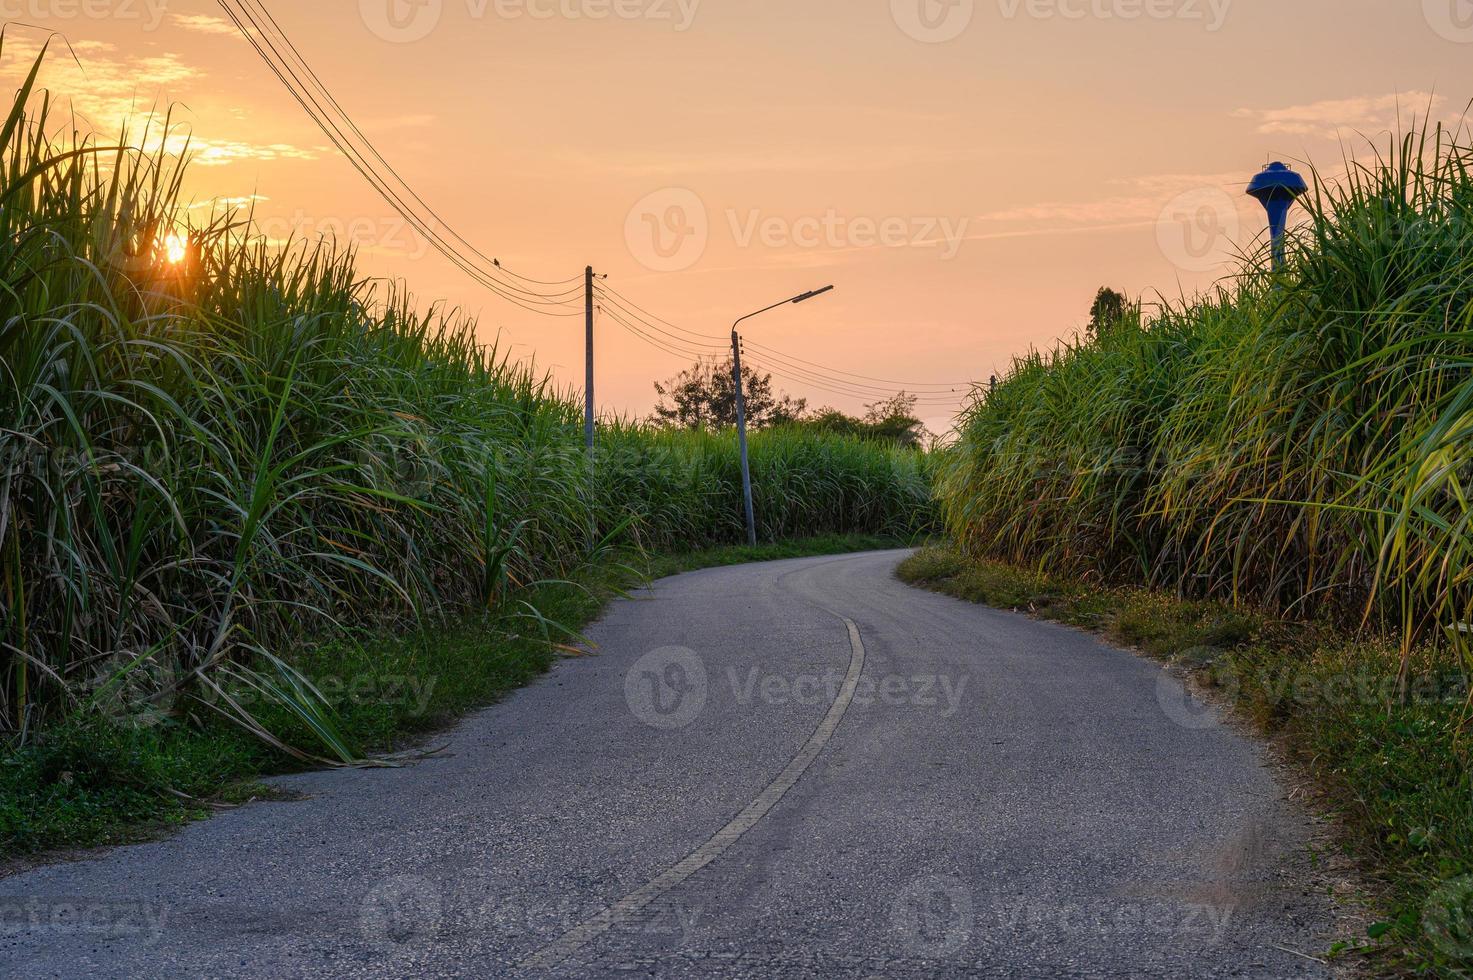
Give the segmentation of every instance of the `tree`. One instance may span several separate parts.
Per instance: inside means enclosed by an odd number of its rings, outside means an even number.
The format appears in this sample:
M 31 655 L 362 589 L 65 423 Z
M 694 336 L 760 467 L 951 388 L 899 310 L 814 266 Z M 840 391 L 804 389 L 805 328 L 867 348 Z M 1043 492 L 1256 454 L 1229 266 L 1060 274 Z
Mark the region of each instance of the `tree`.
M 660 398 L 652 419 L 656 424 L 692 429 L 729 427 L 736 425 L 736 410 L 732 360 L 729 356 L 724 362 L 699 361 L 673 378 L 654 386 Z M 758 374 L 745 364 L 742 373 L 748 427 L 760 428 L 797 421 L 804 416 L 807 406 L 806 399 L 795 399 L 784 393 L 774 393 L 771 374 Z
M 871 436 L 903 446 L 918 447 L 928 434 L 921 420 L 914 415 L 918 397 L 902 391 L 889 399 L 868 405 L 864 422 Z
M 914 447 L 922 445 L 929 434 L 921 420 L 914 415 L 917 397 L 903 392 L 892 397 L 866 406 L 866 414 L 860 419 L 831 407 L 826 407 L 801 421 L 804 426 L 822 431 L 873 439 L 898 445 Z
M 1137 307 L 1129 301 L 1125 295 L 1108 287 L 1101 287 L 1098 291 L 1090 310 L 1090 317 L 1088 332 L 1091 339 L 1098 339 L 1106 333 L 1120 324 L 1137 311 Z

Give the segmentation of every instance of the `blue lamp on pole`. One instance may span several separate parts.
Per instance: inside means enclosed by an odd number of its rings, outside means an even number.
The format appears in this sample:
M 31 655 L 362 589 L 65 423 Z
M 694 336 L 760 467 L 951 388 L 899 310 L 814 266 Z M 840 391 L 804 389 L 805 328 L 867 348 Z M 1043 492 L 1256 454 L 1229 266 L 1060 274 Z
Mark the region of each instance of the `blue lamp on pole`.
M 1267 211 L 1272 239 L 1273 257 L 1274 270 L 1281 269 L 1285 261 L 1285 238 L 1288 214 L 1296 200 L 1308 191 L 1308 185 L 1304 178 L 1281 162 L 1274 162 L 1254 177 L 1248 188 L 1247 193 L 1259 200 Z

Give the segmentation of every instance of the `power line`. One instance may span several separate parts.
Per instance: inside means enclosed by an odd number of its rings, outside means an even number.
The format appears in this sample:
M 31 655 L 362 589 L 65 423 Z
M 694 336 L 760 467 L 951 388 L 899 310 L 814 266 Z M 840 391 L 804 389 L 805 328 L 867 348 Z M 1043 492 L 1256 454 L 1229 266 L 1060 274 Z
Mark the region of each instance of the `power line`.
M 887 386 L 899 386 L 907 389 L 920 388 L 953 390 L 970 388 L 974 382 L 959 382 L 955 383 L 902 381 L 857 374 L 806 360 L 795 355 L 783 353 L 772 347 L 752 341 L 745 341 L 750 346 L 759 351 L 765 352 L 843 376 L 868 381 L 878 382 Z
M 723 347 L 728 339 L 725 335 L 717 335 L 707 334 L 685 328 L 664 320 L 642 308 L 609 286 L 605 283 L 600 283 L 600 289 L 623 301 L 623 304 L 634 311 L 671 329 L 697 338 L 718 341 Z
M 578 289 L 549 294 L 523 288 L 502 280 L 476 263 L 448 241 L 408 204 L 354 144 L 353 140 L 315 98 L 267 33 L 241 0 L 239 9 L 229 0 L 218 0 L 221 7 L 273 73 L 318 127 L 385 201 L 429 241 L 431 245 L 461 270 L 505 299 L 531 312 L 555 316 L 577 316 L 582 311 L 539 308 L 565 306 Z M 382 157 L 313 74 L 317 89 L 342 118 L 344 123 L 381 163 Z M 393 169 L 384 164 L 399 185 L 454 237 L 463 242 L 413 191 Z M 513 274 L 493 258 L 490 263 L 499 272 Z M 285 46 L 291 45 L 278 25 L 276 32 Z M 297 59 L 310 75 L 311 70 L 297 51 Z M 263 18 L 271 17 L 260 3 Z
M 893 391 L 900 387 L 909 390 L 932 390 L 936 392 L 970 391 L 972 382 L 943 383 L 902 381 L 857 374 L 785 353 L 776 348 L 743 339 L 747 345 L 776 359 L 794 362 L 816 369 L 813 373 L 837 375 L 833 380 L 846 382 L 852 378 L 860 388 L 876 388 L 876 384 L 860 384 L 857 382 L 877 382 L 881 390 Z M 602 282 L 599 287 L 609 301 L 648 328 L 673 337 L 681 334 L 681 339 L 690 338 L 721 340 L 726 338 L 691 330 L 654 316 Z M 724 350 L 726 343 L 705 345 Z M 663 324 L 666 330 L 656 324 Z
M 725 350 L 729 344 L 713 344 L 689 338 L 706 336 L 687 331 L 677 333 L 663 328 L 641 317 L 616 300 L 601 286 L 596 286 L 596 293 L 606 307 L 616 309 L 648 329 L 679 342 L 695 347 L 713 350 Z
M 293 56 L 295 61 L 310 79 L 315 87 L 379 163 L 383 166 L 422 208 L 453 237 L 480 259 L 516 279 L 535 285 L 562 286 L 581 282 L 582 276 L 572 276 L 562 280 L 545 281 L 523 276 L 502 265 L 499 260 L 485 255 L 473 244 L 457 233 L 413 188 L 382 155 L 341 106 L 272 15 L 263 0 L 235 0 L 247 6 L 253 4 Z
M 509 269 L 504 269 L 497 260 L 487 258 L 460 236 L 431 208 L 422 199 L 384 158 L 332 95 L 271 15 L 261 0 L 234 0 L 257 33 L 265 42 L 292 80 L 288 81 L 268 57 L 267 62 L 317 124 L 331 138 L 336 134 L 341 140 L 333 140 L 340 150 L 372 171 L 372 176 L 366 175 L 380 192 L 407 219 L 412 219 L 424 234 L 430 232 L 428 225 L 418 214 L 404 214 L 407 206 L 398 193 L 388 186 L 388 181 L 364 159 L 361 153 L 333 119 L 322 119 L 328 114 L 309 91 L 305 97 L 313 103 L 311 107 L 304 104 L 301 91 L 306 86 L 252 14 L 249 4 L 254 3 L 263 18 L 271 24 L 275 35 L 292 54 L 296 62 L 308 75 L 317 91 L 368 151 L 393 178 L 396 184 L 418 203 L 420 207 L 452 236 L 471 249 L 472 253 L 498 270 L 514 275 Z M 494 281 L 499 286 L 516 292 L 530 299 L 547 299 L 552 297 L 496 280 L 494 274 L 477 269 L 477 273 Z M 262 57 L 266 58 L 265 51 L 249 37 L 249 33 L 237 18 L 233 18 Z M 435 230 L 434 237 L 442 243 L 446 240 Z M 575 290 L 565 290 L 562 296 Z M 575 282 L 575 277 L 564 282 Z M 461 258 L 466 257 L 457 249 Z
M 568 308 L 585 292 L 576 276 L 554 281 L 538 280 L 515 272 L 484 253 L 453 229 L 404 179 L 342 107 L 261 0 L 218 0 L 219 5 L 266 65 L 340 153 L 390 206 L 456 267 L 504 299 L 528 311 L 548 316 L 569 317 L 583 315 L 584 309 Z M 904 392 L 924 402 L 954 404 L 973 390 L 971 384 L 904 382 L 845 371 L 753 342 L 750 346 L 783 368 L 770 373 L 852 398 L 879 398 Z M 690 330 L 660 318 L 600 281 L 593 286 L 602 303 L 599 308 L 627 331 L 663 351 L 680 357 L 714 358 L 725 349 L 724 337 Z
M 803 366 L 813 363 L 787 355 L 780 354 L 771 348 L 766 348 L 744 338 L 743 342 L 754 349 L 759 357 L 775 361 L 781 366 L 792 372 L 809 375 L 860 390 L 868 390 L 878 392 L 893 392 L 900 389 L 915 394 L 942 396 L 965 393 L 971 390 L 972 385 L 926 386 L 898 382 L 878 384 L 867 381 L 849 379 L 857 376 L 829 368 L 818 369 Z

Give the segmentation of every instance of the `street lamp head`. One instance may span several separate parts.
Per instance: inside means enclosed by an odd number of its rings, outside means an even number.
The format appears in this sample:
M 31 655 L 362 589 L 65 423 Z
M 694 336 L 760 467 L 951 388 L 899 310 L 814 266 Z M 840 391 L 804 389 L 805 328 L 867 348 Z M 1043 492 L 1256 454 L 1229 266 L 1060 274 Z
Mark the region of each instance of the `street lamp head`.
M 820 289 L 806 292 L 792 299 L 790 303 L 798 304 L 833 290 L 835 287 L 831 284 Z

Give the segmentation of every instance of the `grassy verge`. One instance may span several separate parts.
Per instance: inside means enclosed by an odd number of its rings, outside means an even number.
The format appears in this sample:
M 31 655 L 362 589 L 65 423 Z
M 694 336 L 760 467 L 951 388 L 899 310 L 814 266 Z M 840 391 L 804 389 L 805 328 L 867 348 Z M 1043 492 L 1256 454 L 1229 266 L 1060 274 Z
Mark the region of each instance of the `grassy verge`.
M 1336 945 L 1334 955 L 1362 957 L 1374 969 L 1389 975 L 1469 976 L 1473 965 L 1473 781 L 1467 737 L 1459 735 L 1467 721 L 1467 686 L 1454 658 L 1423 649 L 1415 656 L 1405 704 L 1397 703 L 1398 644 L 1382 638 L 1353 636 L 1312 625 L 1285 622 L 1215 602 L 1186 601 L 1140 588 L 1103 588 L 995 562 L 973 562 L 946 548 L 926 548 L 900 567 L 902 580 L 967 600 L 1020 611 L 1096 631 L 1189 671 L 1198 682 L 1213 689 L 1265 733 L 1275 734 L 1313 777 L 1343 829 L 1342 844 L 1373 880 L 1379 918 L 1364 939 Z
M 826 536 L 749 548 L 731 547 L 603 564 L 584 571 L 574 584 L 550 584 L 524 593 L 521 617 L 469 617 L 394 636 L 365 634 L 307 646 L 291 663 L 316 686 L 332 709 L 338 731 L 361 753 L 390 753 L 533 680 L 551 665 L 565 636 L 554 629 L 544 632 L 538 617 L 576 631 L 595 619 L 607 601 L 640 581 L 709 566 L 896 547 L 902 542 L 878 536 Z M 115 725 L 102 718 L 63 724 L 20 751 L 0 758 L 0 856 L 136 841 L 270 791 L 258 779 L 308 766 L 223 720 L 181 725 L 161 715 L 155 725 Z M 312 730 L 275 703 L 246 704 L 269 730 L 293 746 L 313 745 Z

